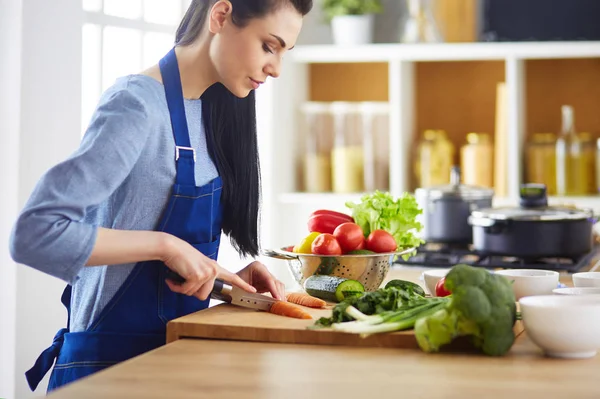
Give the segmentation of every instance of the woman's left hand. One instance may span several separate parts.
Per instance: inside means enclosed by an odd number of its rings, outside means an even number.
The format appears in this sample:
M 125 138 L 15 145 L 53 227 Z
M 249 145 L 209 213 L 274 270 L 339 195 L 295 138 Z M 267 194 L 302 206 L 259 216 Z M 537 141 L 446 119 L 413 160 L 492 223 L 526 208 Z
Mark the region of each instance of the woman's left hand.
M 256 261 L 253 262 L 237 273 L 242 279 L 254 287 L 255 287 L 258 293 L 270 292 L 275 299 L 286 301 L 285 285 L 280 281 L 275 278 L 261 262 Z

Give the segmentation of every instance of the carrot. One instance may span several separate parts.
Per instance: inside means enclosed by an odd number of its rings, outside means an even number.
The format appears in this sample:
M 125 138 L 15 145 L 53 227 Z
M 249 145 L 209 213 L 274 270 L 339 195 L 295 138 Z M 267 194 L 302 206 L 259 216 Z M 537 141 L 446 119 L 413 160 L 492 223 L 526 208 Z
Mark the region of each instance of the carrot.
M 321 299 L 302 293 L 289 293 L 286 297 L 289 302 L 300 305 L 312 308 L 323 308 L 326 306 L 326 302 Z
M 271 306 L 270 313 L 276 314 L 278 315 L 297 318 L 302 319 L 312 319 L 312 316 L 296 305 L 288 302 L 281 301 L 277 301 Z

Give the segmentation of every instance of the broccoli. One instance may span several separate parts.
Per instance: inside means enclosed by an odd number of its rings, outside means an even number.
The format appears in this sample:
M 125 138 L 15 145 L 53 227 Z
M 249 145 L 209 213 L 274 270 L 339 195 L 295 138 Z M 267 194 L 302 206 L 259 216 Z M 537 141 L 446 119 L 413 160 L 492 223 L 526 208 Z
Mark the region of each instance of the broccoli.
M 470 336 L 475 347 L 481 350 L 484 354 L 492 356 L 500 356 L 506 354 L 513 345 L 515 338 L 513 327 L 517 317 L 515 296 L 511 284 L 505 277 L 491 273 L 485 270 L 462 264 L 453 267 L 445 277 L 444 287 L 451 293 L 450 300 L 445 307 L 432 314 L 417 320 L 414 328 L 417 341 L 421 349 L 427 352 L 437 352 L 443 345 L 451 343 L 454 339 L 460 336 Z

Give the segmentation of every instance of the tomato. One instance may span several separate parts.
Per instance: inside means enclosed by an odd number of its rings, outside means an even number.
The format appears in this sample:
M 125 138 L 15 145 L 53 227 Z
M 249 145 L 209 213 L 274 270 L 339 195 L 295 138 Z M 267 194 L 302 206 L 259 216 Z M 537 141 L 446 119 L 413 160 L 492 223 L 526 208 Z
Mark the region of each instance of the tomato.
M 357 248 L 354 250 L 361 250 L 365 249 L 366 241 L 363 235 L 363 238 L 361 242 Z
M 349 215 L 342 213 L 334 211 L 329 210 L 325 210 L 321 209 L 323 210 L 317 210 L 313 212 L 310 216 L 310 217 L 318 215 L 329 215 L 338 217 L 343 218 L 350 222 L 354 223 L 355 221 L 353 217 Z
M 311 233 L 302 240 L 298 245 L 293 248 L 293 252 L 297 253 L 301 253 L 308 254 L 312 253 L 311 247 L 313 242 L 320 233 L 316 232 L 312 232 L 314 233 Z
M 339 216 L 326 214 L 321 214 L 317 215 L 311 216 L 308 222 L 308 228 L 310 232 L 317 232 L 322 233 L 333 234 L 334 230 L 340 225 L 349 221 L 347 219 Z
M 435 289 L 435 295 L 439 297 L 443 297 L 451 295 L 451 294 L 444 286 L 445 281 L 445 277 L 442 277 L 437 283 Z
M 364 241 L 364 234 L 360 226 L 354 223 L 348 222 L 340 225 L 334 230 L 333 235 L 337 240 L 344 253 L 352 251 L 358 249 L 359 245 Z
M 330 234 L 324 233 L 326 234 L 319 234 L 313 242 L 311 248 L 313 254 L 324 255 L 342 255 L 342 250 L 338 242 L 334 236 Z
M 376 230 L 371 232 L 366 241 L 366 249 L 370 250 L 377 253 L 394 252 L 397 248 L 397 244 L 393 236 L 386 231 L 382 230 Z

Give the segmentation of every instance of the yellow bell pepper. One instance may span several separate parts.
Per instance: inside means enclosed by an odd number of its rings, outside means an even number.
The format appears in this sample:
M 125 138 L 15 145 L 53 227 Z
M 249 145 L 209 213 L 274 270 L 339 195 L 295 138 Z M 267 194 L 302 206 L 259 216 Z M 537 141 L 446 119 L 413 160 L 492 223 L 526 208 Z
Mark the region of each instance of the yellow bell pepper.
M 310 254 L 312 253 L 311 249 L 311 245 L 318 235 L 322 234 L 318 232 L 312 232 L 301 241 L 298 245 L 294 246 L 293 251 L 293 252 L 298 253 Z

